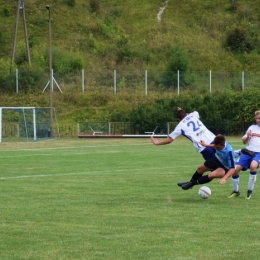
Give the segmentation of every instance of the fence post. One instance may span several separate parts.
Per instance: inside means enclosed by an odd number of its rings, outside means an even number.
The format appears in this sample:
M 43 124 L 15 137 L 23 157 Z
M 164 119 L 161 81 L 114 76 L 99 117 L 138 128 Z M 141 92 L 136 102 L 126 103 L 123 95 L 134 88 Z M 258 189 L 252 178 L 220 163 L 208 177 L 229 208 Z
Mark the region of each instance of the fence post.
M 2 142 L 2 108 L 0 108 L 0 142 Z
M 85 83 L 84 74 L 84 69 L 82 69 L 82 92 L 84 92 L 84 81 Z
M 180 77 L 179 73 L 179 69 L 177 72 L 177 82 L 178 96 L 180 92 L 179 86 L 180 88 L 180 80 L 179 75 Z
M 242 71 L 242 90 L 244 90 L 244 71 Z
M 114 70 L 114 94 L 116 94 L 116 70 Z
M 16 93 L 18 93 L 18 86 L 19 88 L 18 83 L 19 83 L 18 76 L 18 69 L 16 69 Z
M 147 70 L 145 70 L 145 95 L 147 95 Z
M 210 69 L 209 83 L 210 81 L 209 85 L 210 83 L 210 92 L 211 94 L 212 86 L 212 73 Z

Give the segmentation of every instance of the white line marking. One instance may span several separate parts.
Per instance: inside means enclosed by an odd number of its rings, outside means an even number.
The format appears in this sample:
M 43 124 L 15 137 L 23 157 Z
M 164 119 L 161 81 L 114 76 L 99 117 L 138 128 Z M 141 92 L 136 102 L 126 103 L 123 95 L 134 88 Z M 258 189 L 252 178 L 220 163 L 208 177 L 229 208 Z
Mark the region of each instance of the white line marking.
M 147 142 L 149 143 L 135 144 L 130 144 L 106 145 L 101 145 L 103 144 L 97 145 L 80 146 L 56 147 L 38 148 L 32 148 L 14 149 L 10 149 L 0 150 L 0 152 L 6 152 L 27 151 L 35 151 L 48 150 L 52 150 L 69 149 L 73 149 L 90 148 L 99 148 L 103 149 L 105 147 L 116 147 L 133 146 L 141 146 L 152 145 L 152 143 L 151 143 Z
M 61 155 L 66 156 L 66 155 L 70 156 L 77 155 L 83 155 L 92 154 L 90 155 L 97 154 L 106 154 L 119 153 L 122 151 L 86 151 L 84 152 L 62 153 L 63 154 L 59 153 L 59 157 Z M 46 154 L 39 154 L 33 153 L 35 154 L 26 154 L 15 156 L 15 158 L 29 157 L 42 156 L 53 156 L 53 153 Z M 0 155 L 0 158 L 13 158 L 13 155 Z
M 28 175 L 15 176 L 5 177 L 0 177 L 0 180 L 19 179 L 29 178 L 46 177 L 57 177 L 64 176 L 83 175 L 103 174 L 108 174 L 118 172 L 118 173 L 123 172 L 129 172 L 129 169 L 119 169 L 121 170 L 106 171 L 102 171 L 82 172 L 66 173 L 48 174 Z M 172 169 L 172 167 L 168 167 L 162 168 L 163 167 L 159 167 L 155 168 L 146 168 L 146 171 L 150 171 L 149 172 L 150 173 L 140 173 L 143 172 L 143 169 L 131 169 L 131 175 L 139 174 L 147 174 L 152 175 L 150 174 L 156 175 L 154 174 L 160 175 L 167 174 L 184 175 L 181 173 L 175 173 L 174 171 L 166 172 L 164 171 L 167 169 Z M 158 170 L 162 171 L 160 173 L 156 172 L 157 173 L 152 173 L 150 172 L 152 170 Z M 184 168 L 191 166 L 180 166 Z M 140 171 L 139 172 L 139 173 L 136 172 Z

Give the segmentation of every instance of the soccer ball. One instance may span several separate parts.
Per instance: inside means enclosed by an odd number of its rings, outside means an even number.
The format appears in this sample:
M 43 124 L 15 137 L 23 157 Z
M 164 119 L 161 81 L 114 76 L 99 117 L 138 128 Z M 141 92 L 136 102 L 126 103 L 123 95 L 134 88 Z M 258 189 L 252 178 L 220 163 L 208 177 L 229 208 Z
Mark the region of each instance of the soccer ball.
M 209 198 L 211 194 L 211 190 L 210 188 L 206 186 L 202 186 L 202 188 L 201 186 L 198 193 L 201 198 L 205 199 Z

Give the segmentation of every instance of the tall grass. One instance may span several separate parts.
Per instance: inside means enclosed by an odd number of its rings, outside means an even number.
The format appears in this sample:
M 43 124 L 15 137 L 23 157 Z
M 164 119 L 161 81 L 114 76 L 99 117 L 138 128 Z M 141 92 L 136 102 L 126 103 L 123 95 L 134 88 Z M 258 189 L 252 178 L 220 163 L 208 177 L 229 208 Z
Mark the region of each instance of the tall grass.
M 81 66 L 85 62 L 92 70 L 98 70 L 110 67 L 125 70 L 152 69 L 163 70 L 168 58 L 166 51 L 172 45 L 180 44 L 184 48 L 194 69 L 201 70 L 211 69 L 216 70 L 222 69 L 226 70 L 257 69 L 258 52 L 242 54 L 243 59 L 224 48 L 226 33 L 230 28 L 240 25 L 241 21 L 245 21 L 247 31 L 258 29 L 259 25 L 257 18 L 259 11 L 259 5 L 254 1 L 249 2 L 244 0 L 238 1 L 235 9 L 233 1 L 220 0 L 214 2 L 206 0 L 202 2 L 198 0 L 173 2 L 169 1 L 160 23 L 156 17 L 164 1 L 159 0 L 153 1 L 127 1 L 123 2 L 114 0 L 106 1 L 66 1 L 58 0 L 50 4 L 52 15 L 52 37 L 53 47 L 59 49 L 65 61 L 69 58 L 73 61 L 73 54 L 78 57 L 75 61 L 77 66 Z M 26 18 L 31 47 L 32 59 L 32 65 L 34 69 L 48 66 L 44 56 L 48 47 L 48 13 L 40 0 L 28 0 L 25 4 Z M 6 2 L 0 7 L 1 35 L 1 46 L 3 62 L 9 60 L 13 37 L 13 30 L 15 22 L 16 2 Z M 16 54 L 21 57 L 25 57 L 23 26 L 20 16 L 18 29 Z M 121 39 L 127 39 L 122 49 L 118 47 Z M 26 61 L 22 66 L 27 67 Z

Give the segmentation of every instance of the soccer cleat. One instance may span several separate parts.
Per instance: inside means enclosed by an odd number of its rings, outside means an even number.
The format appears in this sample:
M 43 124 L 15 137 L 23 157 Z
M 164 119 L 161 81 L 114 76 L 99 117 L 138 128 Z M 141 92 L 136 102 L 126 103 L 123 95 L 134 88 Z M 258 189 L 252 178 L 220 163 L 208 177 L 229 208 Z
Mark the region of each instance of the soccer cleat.
M 255 153 L 254 152 L 249 150 L 245 148 L 243 149 L 241 149 L 241 153 L 244 154 L 248 155 L 252 157 L 256 156 L 255 155 Z
M 182 189 L 185 190 L 187 190 L 193 188 L 194 184 L 191 182 L 187 182 L 187 183 L 182 185 Z
M 252 195 L 252 191 L 248 190 L 247 192 L 246 199 L 250 199 Z
M 238 191 L 234 191 L 227 197 L 230 198 L 234 198 L 239 196 L 240 194 L 240 192 Z
M 176 184 L 180 187 L 184 186 L 182 185 L 189 183 L 187 182 L 179 182 Z

